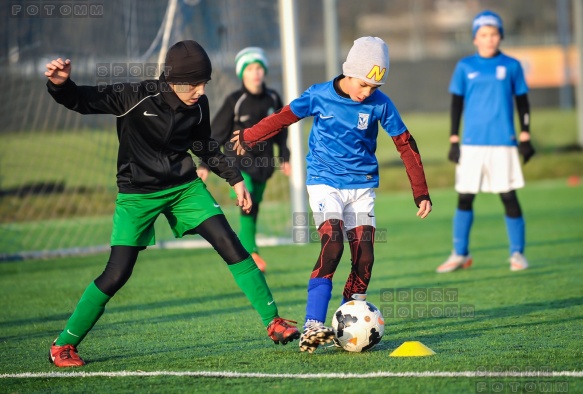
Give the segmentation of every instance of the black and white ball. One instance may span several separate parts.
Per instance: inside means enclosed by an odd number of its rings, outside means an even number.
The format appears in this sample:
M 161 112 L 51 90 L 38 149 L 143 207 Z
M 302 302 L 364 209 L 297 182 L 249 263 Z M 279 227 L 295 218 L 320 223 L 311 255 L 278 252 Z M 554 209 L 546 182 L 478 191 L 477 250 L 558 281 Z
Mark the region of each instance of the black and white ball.
M 374 347 L 381 339 L 384 333 L 384 321 L 381 313 L 377 307 L 371 303 L 363 300 L 350 300 L 338 308 L 334 314 L 332 321 L 332 326 L 335 332 L 335 343 L 347 351 L 354 352 L 360 352 L 368 350 Z

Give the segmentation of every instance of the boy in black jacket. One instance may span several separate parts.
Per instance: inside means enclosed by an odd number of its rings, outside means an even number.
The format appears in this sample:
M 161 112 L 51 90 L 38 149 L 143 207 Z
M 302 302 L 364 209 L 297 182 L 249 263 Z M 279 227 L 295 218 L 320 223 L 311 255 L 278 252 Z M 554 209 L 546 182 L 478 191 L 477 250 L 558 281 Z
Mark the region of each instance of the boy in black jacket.
M 230 147 L 230 141 L 233 131 L 251 127 L 262 119 L 283 107 L 280 97 L 276 91 L 268 88 L 264 82 L 268 69 L 268 61 L 263 50 L 258 47 L 248 47 L 243 49 L 235 56 L 236 75 L 242 80 L 242 87 L 228 95 L 212 122 L 212 138 L 224 147 L 224 153 L 236 163 L 244 179 L 245 186 L 249 190 L 253 206 L 250 212 L 240 209 L 240 226 L 239 237 L 244 247 L 251 255 L 260 270 L 265 271 L 266 263 L 258 253 L 256 241 L 256 227 L 259 208 L 269 178 L 273 175 L 275 167 L 280 166 L 284 174 L 289 176 L 290 172 L 289 158 L 290 152 L 287 146 L 287 128 L 272 138 L 265 141 L 248 151 L 242 156 L 237 156 Z M 199 176 L 205 181 L 208 174 L 208 170 L 203 161 L 198 170 Z M 278 145 L 279 157 L 275 157 L 274 145 Z
M 165 63 L 165 71 L 158 80 L 112 85 L 106 87 L 78 86 L 69 78 L 71 71 L 71 60 L 56 59 L 47 64 L 48 91 L 57 102 L 72 110 L 84 114 L 111 114 L 117 117 L 117 129 L 119 144 L 117 167 L 117 181 L 119 192 L 117 197 L 111 241 L 111 254 L 104 271 L 86 289 L 65 328 L 50 347 L 49 358 L 57 367 L 74 367 L 86 364 L 77 354 L 77 347 L 101 316 L 108 301 L 129 279 L 140 251 L 155 243 L 154 222 L 161 213 L 165 215 L 176 238 L 197 232 L 210 243 L 226 262 L 237 283 L 260 315 L 271 339 L 276 343 L 286 343 L 299 337 L 298 329 L 280 317 L 265 278 L 230 227 L 218 205 L 196 173 L 196 168 L 188 150 L 193 152 L 217 174 L 228 181 L 237 196 L 237 204 L 248 213 L 252 208 L 251 200 L 239 171 L 229 164 L 210 137 L 209 106 L 204 87 L 211 78 L 212 66 L 206 51 L 196 41 L 180 41 L 168 50 Z

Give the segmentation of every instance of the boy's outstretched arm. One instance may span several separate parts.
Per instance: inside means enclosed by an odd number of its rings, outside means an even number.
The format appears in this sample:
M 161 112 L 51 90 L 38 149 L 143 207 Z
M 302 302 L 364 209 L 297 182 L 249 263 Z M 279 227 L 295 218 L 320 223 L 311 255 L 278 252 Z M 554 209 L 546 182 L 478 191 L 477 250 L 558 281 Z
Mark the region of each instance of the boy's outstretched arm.
M 521 131 L 519 137 L 519 143 L 518 148 L 519 152 L 523 157 L 523 163 L 526 164 L 536 152 L 531 142 L 530 133 L 530 107 L 527 94 L 516 96 L 516 105 L 519 116 Z
M 452 94 L 451 108 L 450 113 L 450 135 L 449 139 L 450 145 L 450 149 L 448 153 L 448 159 L 452 162 L 457 164 L 459 162 L 460 154 L 459 133 L 459 129 L 464 103 L 464 96 Z
M 401 134 L 392 138 L 404 164 L 412 189 L 415 203 L 420 209 L 416 215 L 425 218 L 431 211 L 432 207 L 425 176 L 423 166 L 416 142 L 412 135 L 407 130 Z
M 233 150 L 236 151 L 238 155 L 242 155 L 247 150 L 249 150 L 259 142 L 267 140 L 279 132 L 286 127 L 300 120 L 298 116 L 293 113 L 289 105 L 286 105 L 280 110 L 266 117 L 252 127 L 247 129 L 235 131 L 230 141 L 233 143 Z

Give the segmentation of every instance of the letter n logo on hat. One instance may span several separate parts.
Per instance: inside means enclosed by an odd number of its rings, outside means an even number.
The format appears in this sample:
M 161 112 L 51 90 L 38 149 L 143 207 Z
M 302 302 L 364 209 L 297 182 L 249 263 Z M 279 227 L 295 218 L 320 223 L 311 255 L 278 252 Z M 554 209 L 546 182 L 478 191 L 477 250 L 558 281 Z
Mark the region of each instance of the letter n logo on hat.
M 386 68 L 382 68 L 382 71 L 381 69 L 378 65 L 374 65 L 373 67 L 367 75 L 366 77 L 369 79 L 372 79 L 378 82 L 381 81 L 386 71 Z

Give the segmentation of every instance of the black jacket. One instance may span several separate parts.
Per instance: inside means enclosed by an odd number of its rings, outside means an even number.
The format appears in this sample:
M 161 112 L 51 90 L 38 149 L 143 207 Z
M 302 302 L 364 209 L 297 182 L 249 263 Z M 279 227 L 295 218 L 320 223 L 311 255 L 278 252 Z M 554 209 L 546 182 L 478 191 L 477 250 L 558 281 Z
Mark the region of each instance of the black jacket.
M 47 84 L 49 92 L 56 101 L 68 108 L 82 114 L 111 114 L 117 116 L 117 131 L 119 142 L 117 165 L 117 183 L 120 193 L 148 193 L 163 190 L 192 181 L 197 178 L 196 167 L 188 149 L 203 160 L 217 174 L 233 185 L 243 180 L 240 172 L 220 151 L 219 145 L 209 137 L 211 133 L 208 98 L 204 95 L 192 106 L 185 105 L 171 89 L 162 75 L 159 80 L 148 80 L 137 83 L 126 83 L 103 86 L 78 86 L 70 79 L 60 85 L 56 85 L 49 81 Z
M 288 162 L 290 158 L 290 152 L 287 146 L 287 139 L 288 133 L 286 129 L 272 138 L 255 146 L 251 151 L 246 152 L 244 156 L 237 156 L 231 147 L 229 142 L 233 131 L 251 127 L 267 116 L 282 108 L 282 103 L 278 93 L 264 85 L 262 93 L 258 94 L 252 94 L 244 86 L 227 96 L 218 112 L 214 117 L 212 123 L 212 138 L 224 147 L 224 153 L 230 160 L 234 161 L 239 169 L 249 174 L 254 181 L 265 182 L 272 176 L 275 169 L 282 162 Z M 279 152 L 279 159 L 274 160 L 274 144 L 278 144 Z

